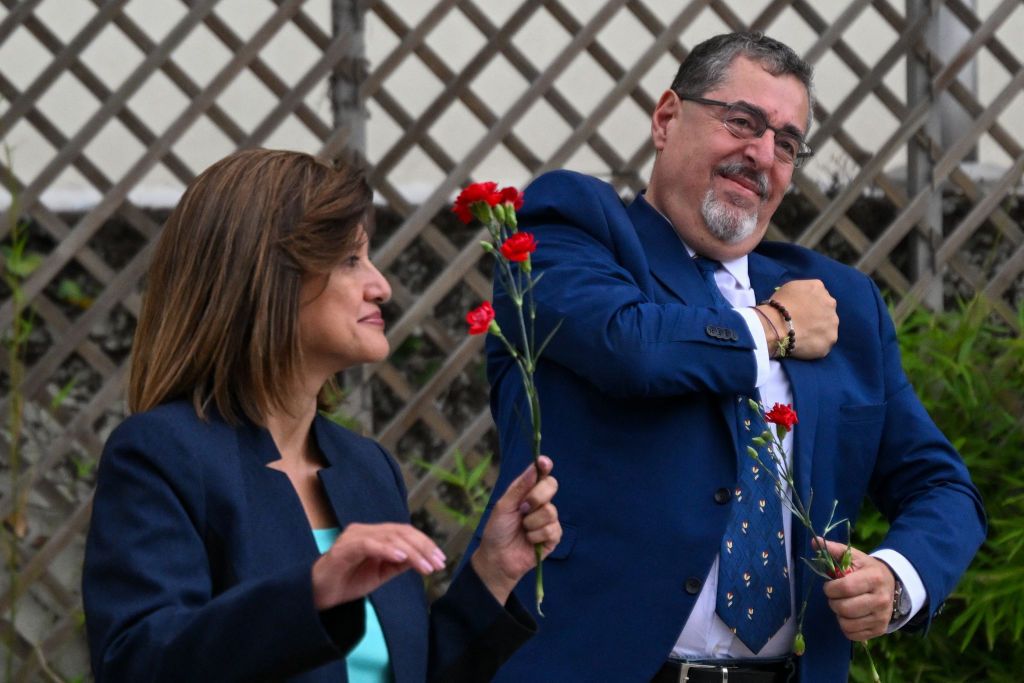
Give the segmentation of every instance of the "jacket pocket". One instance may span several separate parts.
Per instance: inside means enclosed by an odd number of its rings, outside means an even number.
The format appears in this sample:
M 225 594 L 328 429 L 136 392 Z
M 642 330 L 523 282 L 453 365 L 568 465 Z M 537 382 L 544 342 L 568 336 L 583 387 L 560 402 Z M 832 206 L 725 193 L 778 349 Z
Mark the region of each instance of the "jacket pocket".
M 880 404 L 845 405 L 840 407 L 839 412 L 840 421 L 847 423 L 881 422 L 884 418 L 887 405 L 885 402 Z
M 578 532 L 576 527 L 563 523 L 562 528 L 563 532 L 562 537 L 558 545 L 545 560 L 562 560 L 567 558 L 571 553 L 576 543 Z
M 844 488 L 848 488 L 857 499 L 862 498 L 876 463 L 885 420 L 886 403 L 876 404 L 847 405 L 840 407 L 836 438 L 840 458 L 839 462 L 845 477 Z

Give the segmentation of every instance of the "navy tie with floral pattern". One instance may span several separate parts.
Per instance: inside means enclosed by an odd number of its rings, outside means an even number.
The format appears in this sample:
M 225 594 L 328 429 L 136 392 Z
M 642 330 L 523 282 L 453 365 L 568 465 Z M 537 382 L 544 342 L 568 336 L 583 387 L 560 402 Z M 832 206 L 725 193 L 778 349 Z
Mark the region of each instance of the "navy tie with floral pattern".
M 720 548 L 716 611 L 723 621 L 752 652 L 758 653 L 791 615 L 790 585 L 785 550 L 785 540 L 782 521 L 782 504 L 776 491 L 774 481 L 747 452 L 750 439 L 764 431 L 767 426 L 760 415 L 749 406 L 747 396 L 737 396 L 735 402 L 735 418 L 737 422 L 737 478 L 730 515 Z M 717 306 L 731 307 L 717 286 L 713 273 L 722 264 L 698 255 L 694 260 Z

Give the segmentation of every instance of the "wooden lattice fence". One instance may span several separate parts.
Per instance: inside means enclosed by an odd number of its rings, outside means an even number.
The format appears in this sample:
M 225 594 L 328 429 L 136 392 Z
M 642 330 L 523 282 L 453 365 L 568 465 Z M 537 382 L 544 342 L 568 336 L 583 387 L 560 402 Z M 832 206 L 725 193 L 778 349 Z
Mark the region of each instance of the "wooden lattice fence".
M 472 178 L 521 183 L 546 170 L 566 166 L 604 177 L 628 197 L 643 188 L 653 155 L 646 118 L 689 47 L 713 33 L 733 29 L 759 29 L 792 44 L 819 69 L 819 95 L 810 143 L 819 155 L 801 172 L 769 236 L 825 249 L 877 278 L 901 318 L 922 303 L 934 306 L 982 291 L 993 301 L 995 313 L 1016 327 L 1024 293 L 1024 232 L 1021 227 L 1024 7 L 1019 0 L 812 3 L 807 0 L 606 0 L 602 3 L 566 0 L 251 1 L 0 0 L 0 138 L 14 146 L 1 168 L 15 202 L 0 232 L 5 241 L 20 219 L 33 257 L 17 286 L 32 314 L 22 376 L 14 393 L 12 360 L 4 355 L 1 406 L 7 414 L 17 396 L 24 396 L 25 434 L 20 465 L 9 458 L 10 430 L 5 431 L 0 507 L 9 562 L 0 579 L 0 631 L 14 658 L 14 680 L 72 678 L 87 675 L 79 592 L 82 539 L 89 518 L 94 467 L 105 436 L 123 414 L 122 392 L 141 285 L 166 206 L 155 209 L 129 195 L 157 178 L 178 192 L 202 167 L 237 147 L 287 146 L 337 157 L 353 147 L 366 157 L 380 205 L 374 259 L 389 275 L 395 294 L 387 312 L 393 358 L 346 378 L 350 391 L 343 408 L 400 457 L 416 519 L 457 555 L 467 533 L 440 509 L 457 495 L 413 461 L 418 458 L 448 466 L 459 451 L 472 463 L 495 448 L 478 337 L 466 337 L 460 317 L 469 306 L 489 297 L 490 281 L 475 229 L 457 225 L 445 208 L 458 187 Z M 90 188 L 95 199 L 74 210 L 59 208 L 49 192 L 70 182 Z M 940 136 L 941 95 L 954 102 L 962 122 L 952 138 Z M 10 288 L 2 289 L 0 329 L 12 329 L 16 304 Z M 940 13 L 959 39 L 934 39 Z M 98 44 L 124 58 L 103 62 L 91 49 Z M 174 108 L 153 107 L 153 92 L 174 97 Z M 962 75 L 974 62 L 982 67 L 976 88 Z

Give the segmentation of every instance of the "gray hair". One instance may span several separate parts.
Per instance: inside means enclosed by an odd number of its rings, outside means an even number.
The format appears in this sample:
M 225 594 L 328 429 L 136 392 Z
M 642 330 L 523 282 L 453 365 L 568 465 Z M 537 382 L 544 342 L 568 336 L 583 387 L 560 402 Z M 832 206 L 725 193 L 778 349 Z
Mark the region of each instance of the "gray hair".
M 671 85 L 673 91 L 681 95 L 702 96 L 723 82 L 734 59 L 738 56 L 743 56 L 758 63 L 773 76 L 793 75 L 805 86 L 808 98 L 808 111 L 807 130 L 810 130 L 814 100 L 813 87 L 813 67 L 803 60 L 788 46 L 758 32 L 740 32 L 715 36 L 695 46 L 681 64 Z

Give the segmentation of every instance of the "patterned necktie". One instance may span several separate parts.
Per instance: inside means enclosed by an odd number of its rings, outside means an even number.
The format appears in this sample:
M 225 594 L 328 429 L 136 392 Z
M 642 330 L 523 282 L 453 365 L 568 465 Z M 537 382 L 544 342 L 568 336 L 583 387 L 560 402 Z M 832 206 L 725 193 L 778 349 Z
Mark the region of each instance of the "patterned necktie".
M 737 395 L 735 405 L 738 439 L 736 456 L 738 476 L 729 517 L 720 549 L 716 611 L 723 621 L 752 652 L 757 653 L 788 619 L 791 613 L 790 584 L 785 553 L 785 541 L 782 522 L 782 506 L 772 479 L 746 451 L 751 438 L 763 432 L 766 426 L 759 414 L 750 408 L 747 397 Z M 716 305 L 730 307 L 713 277 L 720 263 L 698 255 L 693 259 L 699 269 Z M 769 457 L 762 452 L 765 463 Z

